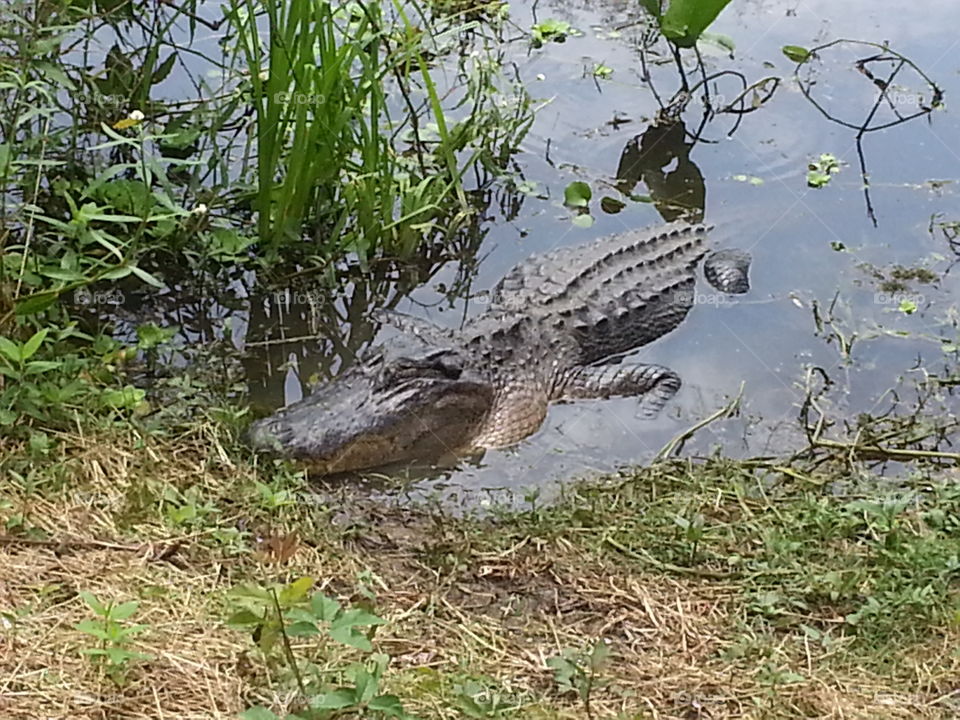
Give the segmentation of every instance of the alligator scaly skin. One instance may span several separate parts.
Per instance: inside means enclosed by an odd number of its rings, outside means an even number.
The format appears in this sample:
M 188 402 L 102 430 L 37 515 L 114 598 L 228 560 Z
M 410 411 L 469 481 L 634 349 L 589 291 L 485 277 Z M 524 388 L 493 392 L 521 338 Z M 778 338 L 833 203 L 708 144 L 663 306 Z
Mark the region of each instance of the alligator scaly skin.
M 564 248 L 531 258 L 511 270 L 495 287 L 492 306 L 456 332 L 413 323 L 406 336 L 375 349 L 370 356 L 307 398 L 251 426 L 250 438 L 254 447 L 308 462 L 324 472 L 337 472 L 466 453 L 513 444 L 540 428 L 551 401 L 633 395 L 640 397 L 644 414 L 655 414 L 680 386 L 679 376 L 662 366 L 617 362 L 623 354 L 647 344 L 678 327 L 693 305 L 697 266 L 709 252 L 706 227 L 675 224 L 608 237 L 580 247 Z M 746 292 L 749 257 L 740 251 L 719 251 L 705 261 L 709 281 L 723 291 Z

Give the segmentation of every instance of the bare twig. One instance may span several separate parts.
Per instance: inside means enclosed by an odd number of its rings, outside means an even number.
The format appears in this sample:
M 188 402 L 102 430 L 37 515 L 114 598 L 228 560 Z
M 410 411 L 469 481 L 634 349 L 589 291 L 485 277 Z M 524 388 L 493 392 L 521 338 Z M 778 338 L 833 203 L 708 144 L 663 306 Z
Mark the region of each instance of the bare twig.
M 695 435 L 697 431 L 717 420 L 730 417 L 738 411 L 743 394 L 745 383 L 741 383 L 737 396 L 726 405 L 673 438 L 655 455 L 654 461 L 662 460 L 672 454 L 681 450 L 685 442 Z

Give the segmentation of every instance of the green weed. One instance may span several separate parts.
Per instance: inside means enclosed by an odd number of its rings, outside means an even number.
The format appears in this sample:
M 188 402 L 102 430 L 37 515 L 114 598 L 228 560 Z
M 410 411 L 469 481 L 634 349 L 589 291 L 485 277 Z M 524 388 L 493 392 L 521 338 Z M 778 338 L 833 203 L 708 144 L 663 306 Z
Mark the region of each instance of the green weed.
M 237 588 L 230 593 L 230 601 L 235 611 L 227 621 L 229 626 L 250 632 L 264 658 L 280 672 L 281 681 L 294 682 L 301 696 L 297 713 L 285 717 L 306 720 L 324 720 L 349 711 L 360 712 L 365 717 L 409 718 L 397 696 L 380 692 L 384 674 L 390 662 L 389 656 L 374 652 L 371 640 L 375 628 L 386 622 L 362 606 L 347 607 L 320 592 L 309 593 L 314 581 L 310 577 L 303 577 L 286 586 L 257 587 L 249 586 Z M 317 643 L 316 659 L 298 658 L 294 653 L 292 639 L 314 638 Z M 241 715 L 246 720 L 272 720 L 278 716 L 264 706 L 256 706 Z M 363 661 L 348 661 L 339 647 L 351 648 L 367 655 Z
M 583 704 L 586 717 L 592 720 L 593 712 L 591 701 L 592 693 L 598 685 L 598 674 L 611 655 L 607 644 L 601 640 L 593 644 L 588 650 L 580 651 L 565 649 L 560 655 L 547 659 L 547 666 L 554 670 L 556 682 L 561 691 L 575 692 Z
M 134 661 L 145 661 L 153 658 L 149 655 L 130 650 L 129 646 L 137 634 L 150 628 L 146 624 L 125 624 L 138 610 L 140 604 L 136 601 L 130 601 L 116 605 L 110 603 L 104 604 L 89 592 L 80 592 L 79 595 L 96 616 L 96 618 L 80 621 L 75 628 L 98 641 L 97 647 L 81 648 L 81 653 L 90 657 L 100 666 L 111 680 L 119 686 L 125 685 L 131 665 Z
M 614 492 L 579 487 L 576 499 L 550 511 L 538 511 L 535 531 L 549 536 L 552 527 L 578 528 L 595 538 L 603 552 L 626 553 L 631 559 L 685 575 L 741 579 L 745 603 L 757 623 L 782 629 L 803 623 L 818 630 L 846 637 L 865 647 L 882 648 L 920 641 L 937 627 L 952 621 L 960 607 L 960 557 L 955 538 L 960 519 L 960 491 L 946 483 L 925 486 L 922 490 L 889 490 L 872 498 L 846 497 L 818 484 L 754 472 L 751 468 L 718 462 L 702 468 L 652 469 L 641 472 Z

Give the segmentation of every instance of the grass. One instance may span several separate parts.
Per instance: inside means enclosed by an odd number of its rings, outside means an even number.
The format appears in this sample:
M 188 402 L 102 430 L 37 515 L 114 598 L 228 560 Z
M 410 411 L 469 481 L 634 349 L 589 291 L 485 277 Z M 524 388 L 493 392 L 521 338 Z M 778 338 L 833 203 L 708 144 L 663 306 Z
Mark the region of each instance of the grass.
M 955 718 L 960 634 L 956 552 L 960 520 L 960 490 L 935 477 L 865 494 L 839 494 L 827 475 L 784 474 L 728 461 L 662 464 L 596 485 L 574 485 L 555 506 L 456 519 L 433 508 L 400 508 L 347 495 L 323 497 L 282 466 L 257 466 L 237 448 L 231 432 L 209 421 L 173 438 L 112 429 L 95 435 L 53 434 L 41 465 L 29 444 L 3 440 L 0 520 L 6 528 L 0 548 L 0 619 L 3 623 L 0 696 L 4 718 L 34 718 L 58 709 L 71 717 L 228 718 L 255 706 L 279 715 L 298 710 L 298 680 L 351 688 L 358 668 L 383 663 L 379 691 L 396 697 L 408 715 L 424 718 L 492 717 L 577 718 L 590 717 L 822 717 Z M 302 576 L 312 578 L 312 589 L 348 607 L 366 608 L 385 622 L 369 631 L 372 654 L 323 636 L 293 634 L 266 653 L 247 629 L 228 625 L 238 587 L 285 588 Z M 76 626 L 94 619 L 87 592 L 103 606 L 137 608 L 129 622 L 144 627 L 123 644 L 127 659 L 119 682 L 83 652 L 99 645 Z
M 262 47 L 257 3 L 238 3 L 229 15 L 241 47 L 257 121 L 257 184 L 258 236 L 262 249 L 275 252 L 302 239 L 305 230 L 333 257 L 355 252 L 364 263 L 368 256 L 383 253 L 409 257 L 427 236 L 449 241 L 454 232 L 440 233 L 442 226 L 460 227 L 472 213 L 462 178 L 468 170 L 499 165 L 496 154 L 512 155 L 532 119 L 526 94 L 517 95 L 518 115 L 490 112 L 497 93 L 497 60 L 482 54 L 471 66 L 458 68 L 467 81 L 466 113 L 445 105 L 435 76 L 444 76 L 444 66 L 426 63 L 439 41 L 435 35 L 468 32 L 471 25 L 445 23 L 435 31 L 417 5 L 394 4 L 385 11 L 379 2 L 364 2 L 340 7 L 316 0 L 292 4 L 270 0 L 262 4 L 269 31 L 269 47 Z
M 485 191 L 509 174 L 507 169 L 534 117 L 525 89 L 508 81 L 499 56 L 487 47 L 461 54 L 452 39 L 477 32 L 477 23 L 453 18 L 429 24 L 416 4 L 297 2 L 239 0 L 226 6 L 220 29 L 223 54 L 207 58 L 190 47 L 197 27 L 192 4 L 151 6 L 131 29 L 136 3 L 120 3 L 116 12 L 74 4 L 39 8 L 19 0 L 0 9 L 0 25 L 21 28 L 14 36 L 0 36 L 0 46 L 9 51 L 0 62 L 0 196 L 0 333 L 24 341 L 39 327 L 64 328 L 81 313 L 78 305 L 111 305 L 101 300 L 192 282 L 220 281 L 253 270 L 262 288 L 292 273 L 313 274 L 324 288 L 337 285 L 335 269 L 427 257 L 432 266 L 479 241 Z M 168 97 L 169 87 L 195 87 L 198 98 Z M 111 26 L 119 39 L 108 51 L 100 44 Z M 82 63 L 63 47 L 84 47 Z M 197 77 L 189 67 L 205 62 Z
M 397 274 L 424 282 L 452 258 L 469 265 L 485 233 L 485 208 L 532 121 L 531 101 L 521 86 L 508 84 L 500 57 L 490 48 L 459 54 L 453 39 L 477 30 L 476 22 L 445 18 L 430 26 L 416 4 L 289 2 L 247 0 L 230 3 L 220 28 L 223 55 L 203 58 L 202 79 L 188 68 L 202 59 L 189 48 L 197 28 L 194 3 L 152 5 L 137 24 L 135 3 L 84 8 L 82 2 L 39 6 L 20 0 L 0 7 L 0 26 L 23 30 L 0 37 L 0 158 L 0 429 L 23 435 L 27 417 L 56 428 L 143 404 L 144 392 L 126 384 L 125 364 L 136 355 L 183 334 L 178 327 L 157 328 L 144 312 L 159 292 L 169 298 L 190 296 L 191 288 L 228 288 L 241 281 L 255 298 L 285 285 L 335 297 L 364 273 L 372 296 L 393 294 Z M 169 85 L 196 88 L 198 100 L 169 99 Z M 118 38 L 109 51 L 100 43 L 114 31 Z M 216 300 L 229 305 L 232 291 L 225 290 Z M 252 299 L 246 309 L 253 314 L 263 299 Z M 233 332 L 227 321 L 212 332 Z M 80 56 L 63 47 L 85 47 Z

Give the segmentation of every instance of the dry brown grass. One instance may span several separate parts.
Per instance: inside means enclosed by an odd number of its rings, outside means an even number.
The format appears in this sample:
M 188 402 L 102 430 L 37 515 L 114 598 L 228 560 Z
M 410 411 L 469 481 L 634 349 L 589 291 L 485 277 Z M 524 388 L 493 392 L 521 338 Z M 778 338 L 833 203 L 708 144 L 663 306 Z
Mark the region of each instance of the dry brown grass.
M 905 648 L 886 672 L 863 669 L 842 647 L 821 648 L 793 631 L 754 637 L 757 649 L 734 653 L 748 638 L 738 583 L 665 574 L 583 545 L 574 534 L 543 539 L 494 524 L 446 520 L 440 530 L 427 514 L 370 505 L 355 498 L 352 529 L 330 524 L 330 513 L 304 506 L 271 513 L 256 509 L 255 469 L 232 461 L 211 431 L 136 450 L 133 435 L 124 441 L 62 436 L 58 471 L 64 489 L 25 493 L 13 484 L 0 494 L 0 522 L 23 515 L 24 526 L 6 534 L 0 547 L 0 717 L 21 720 L 45 718 L 229 718 L 255 702 L 270 702 L 278 712 L 290 698 L 279 692 L 248 637 L 225 626 L 224 593 L 236 584 L 282 582 L 307 574 L 328 594 L 351 598 L 361 571 L 373 572 L 378 611 L 389 623 L 375 636 L 378 649 L 393 656 L 388 689 L 401 697 L 407 710 L 423 718 L 463 718 L 454 703 L 457 678 L 490 678 L 522 707 L 508 717 L 585 718 L 585 709 L 575 696 L 560 695 L 546 660 L 567 648 L 584 648 L 603 637 L 614 652 L 600 673 L 591 704 L 593 717 L 707 718 L 948 718 L 960 692 L 959 634 L 955 629 L 921 646 Z M 119 688 L 78 651 L 92 642 L 73 627 L 91 613 L 76 593 L 85 589 L 103 600 L 141 602 L 134 620 L 150 626 L 133 645 L 153 658 L 133 665 L 127 684 Z M 205 526 L 178 530 L 166 522 L 142 493 L 167 486 L 202 488 L 221 512 Z M 281 560 L 266 545 L 256 549 L 210 541 L 213 529 L 240 525 L 273 537 L 300 537 Z M 797 673 L 796 683 L 773 685 L 769 669 Z

